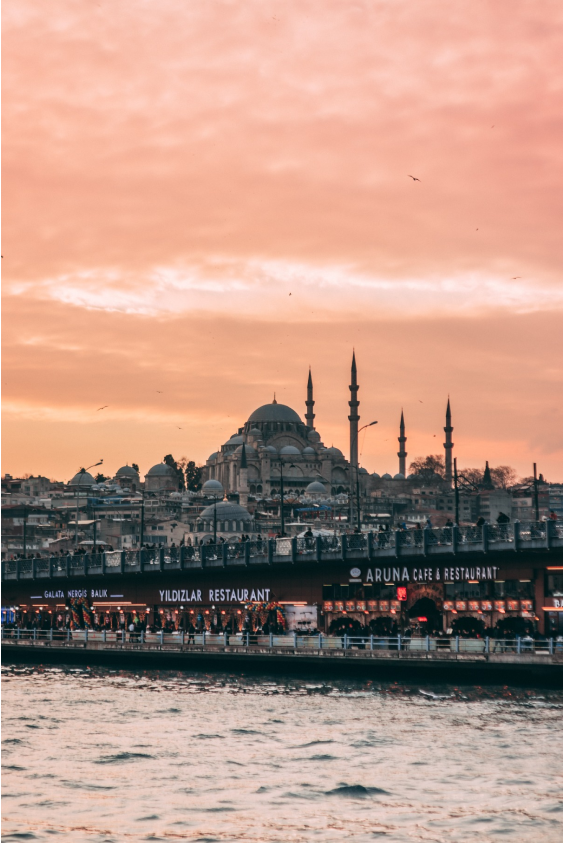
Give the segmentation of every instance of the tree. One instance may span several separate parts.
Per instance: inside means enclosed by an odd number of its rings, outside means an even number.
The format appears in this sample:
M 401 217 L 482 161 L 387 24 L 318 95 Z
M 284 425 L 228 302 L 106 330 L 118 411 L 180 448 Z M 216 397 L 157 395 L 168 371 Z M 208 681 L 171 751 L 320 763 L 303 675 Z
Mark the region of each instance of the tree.
M 517 473 L 515 469 L 509 466 L 498 466 L 498 467 L 490 469 L 491 477 L 496 487 L 504 489 L 508 489 L 516 484 L 517 480 Z
M 198 467 L 194 461 L 188 461 L 185 467 L 185 471 L 186 483 L 188 490 L 196 492 L 200 490 L 202 486 L 201 479 L 202 481 L 202 471 L 203 467 L 199 466 Z
M 132 463 L 132 467 L 138 474 L 139 472 L 139 468 L 138 464 L 134 463 Z
M 184 472 L 182 468 L 176 461 L 170 453 L 163 458 L 164 463 L 172 468 L 176 476 L 178 484 L 178 489 L 182 491 L 185 487 L 185 483 Z
M 424 457 L 419 457 L 412 462 L 409 467 L 410 472 L 423 477 L 430 478 L 435 475 L 443 477 L 445 472 L 444 457 L 441 455 L 431 455 Z
M 102 483 L 110 478 L 104 475 L 104 474 L 100 472 L 96 474 L 95 479 L 96 483 Z
M 472 486 L 479 486 L 483 478 L 484 469 L 476 468 L 463 468 L 457 473 L 460 481 L 460 485 L 464 485 L 464 482 Z

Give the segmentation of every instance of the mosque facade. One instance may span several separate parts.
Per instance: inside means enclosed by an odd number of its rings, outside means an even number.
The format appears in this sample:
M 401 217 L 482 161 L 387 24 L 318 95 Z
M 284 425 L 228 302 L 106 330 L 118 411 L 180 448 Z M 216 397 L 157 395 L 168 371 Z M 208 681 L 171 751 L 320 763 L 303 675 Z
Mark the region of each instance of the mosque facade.
M 394 481 L 387 487 L 404 488 L 401 482 L 410 479 L 406 473 L 406 438 L 404 417 L 401 413 L 399 436 L 399 472 L 394 475 L 369 475 L 366 469 L 359 466 L 358 457 L 359 410 L 357 370 L 354 354 L 351 367 L 349 430 L 349 461 L 339 448 L 325 446 L 314 424 L 315 419 L 312 375 L 309 370 L 305 403 L 306 412 L 303 420 L 295 410 L 275 400 L 256 409 L 244 423 L 219 450 L 210 455 L 203 470 L 204 490 L 209 481 L 217 481 L 228 495 L 238 494 L 240 503 L 246 505 L 249 496 L 278 497 L 283 475 L 284 495 L 297 497 L 319 493 L 323 487 L 327 496 L 356 492 L 357 482 L 363 495 L 386 486 L 389 481 Z M 452 430 L 449 399 L 446 414 L 445 477 L 435 479 L 451 489 L 452 473 Z

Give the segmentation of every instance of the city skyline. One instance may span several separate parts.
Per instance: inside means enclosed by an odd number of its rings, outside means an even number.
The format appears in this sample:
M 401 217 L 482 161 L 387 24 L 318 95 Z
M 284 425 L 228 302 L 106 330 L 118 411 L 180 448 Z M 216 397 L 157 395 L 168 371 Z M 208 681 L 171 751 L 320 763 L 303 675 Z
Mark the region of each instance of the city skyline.
M 371 471 L 396 473 L 399 417 L 404 409 L 410 459 L 442 451 L 444 406 L 451 395 L 458 462 L 464 466 L 511 464 L 521 476 L 531 474 L 533 461 L 550 481 L 563 477 L 560 342 L 562 311 L 559 164 L 561 121 L 556 80 L 562 61 L 557 37 L 563 18 L 559 4 L 515 2 L 508 20 L 504 9 L 476 0 L 470 18 L 462 8 L 444 13 L 439 3 L 295 4 L 186 4 L 165 0 L 156 7 L 128 4 L 112 10 L 56 0 L 48 17 L 38 0 L 8 1 L 4 9 L 3 471 L 67 478 L 102 456 L 107 467 L 132 460 L 148 468 L 168 453 L 202 462 L 274 393 L 303 417 L 308 365 L 315 376 L 315 420 L 326 442 L 348 452 L 348 362 L 355 347 L 361 382 L 361 420 L 379 422 L 360 439 L 361 462 Z

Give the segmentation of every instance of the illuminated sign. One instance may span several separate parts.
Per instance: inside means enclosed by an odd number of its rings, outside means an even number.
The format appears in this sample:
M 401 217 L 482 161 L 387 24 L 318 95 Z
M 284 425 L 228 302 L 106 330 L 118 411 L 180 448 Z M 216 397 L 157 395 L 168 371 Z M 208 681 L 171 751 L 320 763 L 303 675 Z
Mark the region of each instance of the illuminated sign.
M 405 587 L 397 587 L 397 600 L 402 601 L 406 601 L 407 599 L 407 588 Z

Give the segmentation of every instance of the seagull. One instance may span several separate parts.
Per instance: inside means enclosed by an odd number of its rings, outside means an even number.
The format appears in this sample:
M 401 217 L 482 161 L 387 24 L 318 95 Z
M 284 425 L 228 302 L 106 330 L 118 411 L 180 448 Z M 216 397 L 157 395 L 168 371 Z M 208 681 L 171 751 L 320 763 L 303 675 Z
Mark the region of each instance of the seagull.
M 98 411 L 102 410 L 108 407 L 110 405 L 105 405 L 102 407 L 98 408 L 97 412 Z
M 413 179 L 413 181 L 420 181 L 420 179 L 409 174 L 408 175 L 409 177 Z
M 293 293 L 289 293 L 289 296 L 293 295 L 291 294 Z
M 419 403 L 423 403 L 423 401 L 419 399 Z
M 515 276 L 517 277 L 513 277 L 512 280 L 517 280 L 521 278 L 521 276 Z
M 162 391 L 157 390 L 156 392 L 159 394 L 163 394 Z
M 179 430 L 182 430 L 184 428 L 178 427 Z

